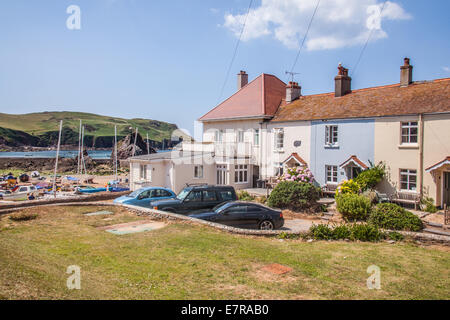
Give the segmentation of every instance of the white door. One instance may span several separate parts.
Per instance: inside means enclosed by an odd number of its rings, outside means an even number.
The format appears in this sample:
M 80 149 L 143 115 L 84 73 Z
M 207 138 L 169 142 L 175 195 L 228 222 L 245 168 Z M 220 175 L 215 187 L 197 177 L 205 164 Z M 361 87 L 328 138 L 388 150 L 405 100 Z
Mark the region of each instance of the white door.
M 227 185 L 227 165 L 217 165 L 216 169 L 217 173 L 217 185 Z

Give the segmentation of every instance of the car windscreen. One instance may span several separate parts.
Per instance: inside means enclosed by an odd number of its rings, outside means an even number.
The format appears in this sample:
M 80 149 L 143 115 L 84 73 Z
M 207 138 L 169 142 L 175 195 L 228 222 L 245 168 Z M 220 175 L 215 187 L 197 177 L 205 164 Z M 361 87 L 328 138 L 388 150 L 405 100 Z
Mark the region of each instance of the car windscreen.
M 177 195 L 177 199 L 182 200 L 184 200 L 191 190 L 192 189 L 184 189 Z
M 230 207 L 232 204 L 233 203 L 229 202 L 224 204 L 223 203 L 216 205 L 213 209 L 214 212 L 218 213 L 222 212 L 226 209 Z
M 135 191 L 128 195 L 128 197 L 136 198 L 143 190 L 144 189 L 139 189 Z

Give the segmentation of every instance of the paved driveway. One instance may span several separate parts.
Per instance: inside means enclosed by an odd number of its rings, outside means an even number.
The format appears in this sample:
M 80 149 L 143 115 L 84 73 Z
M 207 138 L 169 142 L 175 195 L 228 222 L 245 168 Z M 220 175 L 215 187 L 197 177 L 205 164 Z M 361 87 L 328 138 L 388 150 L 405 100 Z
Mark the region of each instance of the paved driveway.
M 323 222 L 319 221 L 314 221 L 308 220 L 296 219 L 294 220 L 285 220 L 285 223 L 283 228 L 281 229 L 284 230 L 297 232 L 301 232 L 308 231 L 313 224 L 313 223 L 317 224 L 321 224 Z

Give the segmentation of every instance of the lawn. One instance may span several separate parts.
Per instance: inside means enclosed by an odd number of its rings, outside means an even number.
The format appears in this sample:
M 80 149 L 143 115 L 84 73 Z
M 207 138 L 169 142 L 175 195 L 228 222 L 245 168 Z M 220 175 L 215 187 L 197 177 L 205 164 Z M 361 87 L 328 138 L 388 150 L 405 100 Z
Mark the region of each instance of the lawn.
M 23 211 L 40 213 L 35 221 L 13 222 L 5 215 L 0 220 L 0 299 L 242 299 L 448 299 L 450 295 L 450 251 L 442 247 L 423 247 L 410 243 L 393 244 L 381 243 L 315 242 L 311 243 L 295 240 L 282 241 L 274 238 L 262 238 L 233 235 L 209 228 L 183 223 L 172 222 L 165 228 L 151 232 L 119 236 L 97 229 L 97 227 L 143 219 L 120 208 L 107 209 L 115 212 L 114 216 L 100 216 L 88 217 L 81 214 L 106 209 L 89 207 L 48 207 L 37 210 L 27 209 Z M 68 290 L 66 286 L 66 268 L 71 265 L 81 266 L 81 290 Z M 366 285 L 367 269 L 371 264 L 381 267 L 381 290 L 368 290 Z M 283 275 L 274 275 L 262 270 L 265 265 L 278 263 L 293 269 L 290 273 Z

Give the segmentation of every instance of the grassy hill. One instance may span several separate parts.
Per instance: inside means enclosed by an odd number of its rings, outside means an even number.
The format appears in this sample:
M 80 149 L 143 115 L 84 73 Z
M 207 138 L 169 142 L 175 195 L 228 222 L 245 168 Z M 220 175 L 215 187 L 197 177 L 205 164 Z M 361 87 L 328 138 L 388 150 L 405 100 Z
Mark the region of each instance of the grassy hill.
M 114 135 L 114 126 L 117 125 L 117 133 L 119 138 L 125 136 L 131 132 L 130 128 L 138 128 L 140 134 L 145 137 L 148 132 L 149 140 L 160 141 L 164 139 L 170 139 L 172 132 L 179 128 L 174 124 L 148 119 L 125 119 L 121 118 L 104 116 L 95 114 L 75 112 L 44 112 L 19 115 L 0 113 L 0 128 L 3 128 L 2 133 L 6 134 L 5 140 L 10 141 L 15 141 L 15 137 L 28 135 L 39 138 L 38 146 L 44 146 L 47 144 L 53 144 L 59 129 L 59 121 L 63 119 L 63 144 L 74 144 L 78 142 L 79 122 L 81 118 L 85 127 L 85 134 L 88 141 L 96 141 L 95 145 L 101 147 L 104 141 L 108 141 L 108 145 Z M 20 144 L 24 144 L 22 140 Z

